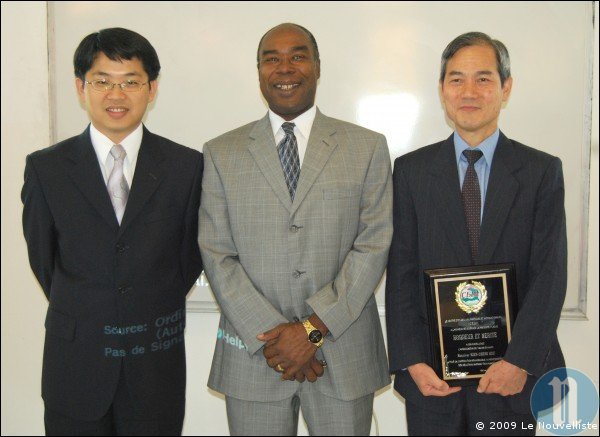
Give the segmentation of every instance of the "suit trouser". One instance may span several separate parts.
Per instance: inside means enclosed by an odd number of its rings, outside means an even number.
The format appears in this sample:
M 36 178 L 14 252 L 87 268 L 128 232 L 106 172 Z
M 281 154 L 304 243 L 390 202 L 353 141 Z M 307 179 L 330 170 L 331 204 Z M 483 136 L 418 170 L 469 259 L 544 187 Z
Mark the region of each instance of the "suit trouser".
M 138 410 L 128 390 L 122 367 L 121 374 L 113 401 L 107 413 L 98 420 L 84 421 L 65 416 L 46 407 L 44 418 L 46 435 L 83 436 L 138 436 L 181 435 L 184 415 L 184 411 L 163 411 L 163 416 L 158 420 L 151 420 Z
M 231 435 L 257 435 L 272 436 L 285 435 L 292 436 L 297 434 L 298 417 L 300 408 L 306 422 L 310 435 L 369 435 L 372 417 L 374 393 L 349 401 L 345 401 L 325 396 L 318 391 L 312 383 L 305 381 L 299 385 L 299 389 L 292 397 L 280 401 L 270 402 L 245 401 L 226 396 L 226 402 L 228 421 Z
M 464 387 L 455 395 L 460 397 L 460 405 L 455 411 L 442 413 L 425 409 L 406 400 L 406 411 L 408 430 L 408 435 L 429 435 L 433 436 L 442 435 L 454 436 L 465 435 L 497 435 L 530 436 L 535 435 L 536 429 L 536 421 L 532 414 L 520 414 L 513 411 L 505 397 L 493 394 L 481 394 L 476 391 L 477 386 Z

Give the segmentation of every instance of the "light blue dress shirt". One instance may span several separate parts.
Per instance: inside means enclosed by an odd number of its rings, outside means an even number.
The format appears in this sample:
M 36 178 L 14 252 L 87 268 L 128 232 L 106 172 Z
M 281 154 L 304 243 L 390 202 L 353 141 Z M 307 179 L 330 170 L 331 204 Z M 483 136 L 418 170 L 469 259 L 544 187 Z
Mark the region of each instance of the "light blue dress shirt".
M 465 150 L 482 150 L 483 156 L 473 165 L 477 174 L 481 195 L 481 210 L 480 221 L 482 218 L 485 205 L 485 200 L 489 178 L 493 157 L 499 138 L 499 128 L 494 133 L 474 148 L 469 146 L 460 136 L 455 130 L 454 135 L 454 142 L 457 165 L 459 173 L 461 191 L 468 166 L 468 161 L 462 152 Z

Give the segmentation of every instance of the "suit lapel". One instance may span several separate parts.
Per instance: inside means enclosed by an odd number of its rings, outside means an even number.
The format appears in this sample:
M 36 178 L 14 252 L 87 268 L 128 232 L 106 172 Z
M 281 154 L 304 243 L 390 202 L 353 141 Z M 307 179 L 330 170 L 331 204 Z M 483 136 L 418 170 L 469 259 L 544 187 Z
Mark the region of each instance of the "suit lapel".
M 467 229 L 460 192 L 460 182 L 457 168 L 453 136 L 451 135 L 441 146 L 429 169 L 434 181 L 432 185 L 435 200 L 434 207 L 438 209 L 438 216 L 441 217 L 440 224 L 449 239 L 461 265 L 471 265 L 470 249 L 468 243 Z
M 501 132 L 493 158 L 485 201 L 481 231 L 478 264 L 486 264 L 490 262 L 505 224 L 509 212 L 519 188 L 519 184 L 513 174 L 522 164 L 516 159 L 511 141 Z
M 325 116 L 317 109 L 317 111 L 308 141 L 307 148 L 302 165 L 298 185 L 291 212 L 292 214 L 297 210 L 328 161 L 330 156 L 337 146 L 333 136 L 336 130 L 329 118 Z
M 124 214 L 119 231 L 119 236 L 123 234 L 124 230 L 128 227 L 140 212 L 160 184 L 166 173 L 163 163 L 165 156 L 159 145 L 158 138 L 150 132 L 144 127 L 143 137 L 138 156 L 132 185 Z
M 276 195 L 287 210 L 291 212 L 292 203 L 283 172 L 272 131 L 268 113 L 264 118 L 258 121 L 250 132 L 250 142 L 248 148 L 255 161 Z
M 67 157 L 68 161 L 72 164 L 68 173 L 75 185 L 83 194 L 88 201 L 111 227 L 118 228 L 118 223 L 116 217 L 99 164 L 98 159 L 90 139 L 89 127 L 80 135 Z

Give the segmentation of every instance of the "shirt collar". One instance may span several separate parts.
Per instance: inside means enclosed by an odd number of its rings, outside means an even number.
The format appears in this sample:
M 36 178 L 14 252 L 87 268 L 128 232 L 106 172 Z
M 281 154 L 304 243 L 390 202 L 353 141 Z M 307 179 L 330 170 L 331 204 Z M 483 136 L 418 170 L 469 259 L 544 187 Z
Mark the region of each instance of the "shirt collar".
M 466 157 L 461 153 L 465 150 L 479 150 L 483 152 L 483 156 L 488 166 L 491 166 L 495 149 L 496 149 L 499 137 L 499 128 L 494 133 L 488 137 L 475 147 L 470 147 L 469 144 L 465 142 L 455 130 L 454 135 L 454 142 L 457 166 L 462 158 L 466 162 Z
M 305 139 L 309 138 L 310 133 L 314 120 L 316 116 L 316 105 L 313 105 L 310 109 L 301 114 L 301 115 L 290 121 L 294 123 L 296 128 L 302 135 Z M 287 122 L 283 118 L 269 109 L 269 117 L 271 125 L 273 132 L 273 136 L 276 137 L 277 133 L 281 127 L 284 122 Z
M 109 138 L 96 129 L 92 122 L 90 125 L 90 138 L 99 160 L 103 163 L 106 163 L 111 150 L 114 144 Z M 120 143 L 126 151 L 126 157 L 125 159 L 132 163 L 136 162 L 143 136 L 143 125 L 141 122 L 138 127 L 124 139 Z

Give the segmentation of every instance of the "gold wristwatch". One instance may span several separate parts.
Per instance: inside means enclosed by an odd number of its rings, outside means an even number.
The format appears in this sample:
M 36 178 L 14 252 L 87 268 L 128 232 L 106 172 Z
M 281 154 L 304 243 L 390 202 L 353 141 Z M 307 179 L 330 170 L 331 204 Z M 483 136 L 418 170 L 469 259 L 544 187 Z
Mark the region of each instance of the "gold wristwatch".
M 307 319 L 302 322 L 303 325 L 307 333 L 308 337 L 308 341 L 315 345 L 318 349 L 322 346 L 324 342 L 323 336 L 320 330 L 319 330 Z

